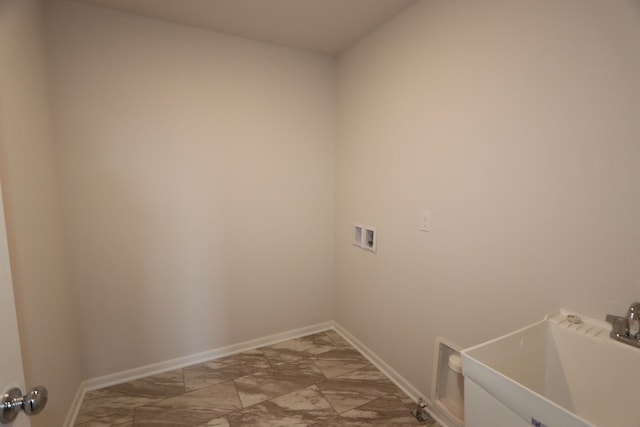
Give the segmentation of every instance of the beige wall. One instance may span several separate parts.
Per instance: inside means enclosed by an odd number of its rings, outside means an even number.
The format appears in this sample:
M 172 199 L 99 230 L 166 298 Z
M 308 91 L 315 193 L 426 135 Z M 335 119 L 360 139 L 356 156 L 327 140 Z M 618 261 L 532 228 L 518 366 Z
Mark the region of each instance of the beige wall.
M 73 321 L 71 297 L 64 259 L 61 212 L 59 203 L 54 146 L 52 142 L 51 123 L 42 28 L 42 12 L 39 2 L 28 0 L 1 0 L 0 5 L 0 155 L 0 175 L 3 187 L 7 230 L 24 366 L 27 386 L 44 385 L 50 390 L 50 401 L 46 410 L 32 421 L 33 426 L 56 426 L 61 425 L 82 378 L 77 330 Z
M 90 378 L 331 320 L 334 252 L 334 59 L 78 4 L 53 4 L 48 14 L 53 100 L 70 269 L 81 331 L 85 376 Z
M 470 2 L 421 1 L 340 57 L 338 78 L 339 108 L 336 192 L 336 319 L 424 393 L 430 390 L 434 338 L 444 336 L 467 347 L 540 319 L 545 313 L 563 307 L 602 319 L 606 313 L 624 313 L 629 303 L 640 298 L 640 82 L 640 6 L 637 1 L 559 0 L 524 2 L 493 0 Z M 351 225 L 354 221 L 378 227 L 378 254 L 372 254 L 351 246 Z M 432 211 L 432 233 L 418 232 L 417 218 L 420 210 Z
M 53 153 L 37 2 L 0 0 L 0 119 L 2 135 L 0 164 L 27 382 L 47 384 L 57 400 L 33 425 L 59 425 L 81 377 L 90 378 L 333 319 L 339 322 L 427 395 L 430 384 L 434 338 L 442 335 L 466 347 L 526 324 L 561 306 L 596 317 L 623 312 L 640 291 L 640 189 L 640 121 L 640 6 L 631 0 L 613 2 L 556 0 L 522 3 L 493 0 L 480 2 L 422 1 L 342 55 L 338 65 L 338 145 L 334 153 L 334 62 L 326 57 L 71 3 L 50 2 L 47 21 L 57 154 Z M 377 255 L 351 246 L 351 225 L 354 221 L 378 227 Z M 433 232 L 418 232 L 417 215 L 425 208 L 433 213 Z M 63 251 L 68 257 L 71 291 L 67 290 Z M 60 201 L 64 215 L 65 251 L 61 230 Z M 57 165 L 63 195 L 57 195 Z M 77 313 L 78 335 L 74 332 L 72 313 Z

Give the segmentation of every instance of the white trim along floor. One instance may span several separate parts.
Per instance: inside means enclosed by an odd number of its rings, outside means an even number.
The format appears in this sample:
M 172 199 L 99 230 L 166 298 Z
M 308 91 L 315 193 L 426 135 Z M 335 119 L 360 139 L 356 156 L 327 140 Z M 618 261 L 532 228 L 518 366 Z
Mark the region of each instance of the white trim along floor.
M 439 426 L 436 422 L 419 423 L 410 415 L 420 394 L 418 390 L 368 348 L 338 324 L 327 322 L 185 357 L 88 380 L 81 385 L 67 418 L 66 427 L 173 425 L 195 427 L 205 426 L 286 425 L 295 420 L 295 425 L 321 426 L 407 425 Z

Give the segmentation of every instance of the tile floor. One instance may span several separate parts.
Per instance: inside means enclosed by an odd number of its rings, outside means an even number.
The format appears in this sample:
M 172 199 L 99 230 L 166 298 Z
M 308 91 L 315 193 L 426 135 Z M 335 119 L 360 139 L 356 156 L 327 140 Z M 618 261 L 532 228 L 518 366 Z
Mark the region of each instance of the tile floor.
M 416 406 L 409 398 L 337 333 L 331 330 L 261 348 L 87 393 L 84 400 L 75 425 L 85 427 L 175 426 L 180 427 L 233 426 L 303 426 L 326 427 L 393 426 L 416 426 L 439 427 L 434 421 L 419 422 L 408 413 Z

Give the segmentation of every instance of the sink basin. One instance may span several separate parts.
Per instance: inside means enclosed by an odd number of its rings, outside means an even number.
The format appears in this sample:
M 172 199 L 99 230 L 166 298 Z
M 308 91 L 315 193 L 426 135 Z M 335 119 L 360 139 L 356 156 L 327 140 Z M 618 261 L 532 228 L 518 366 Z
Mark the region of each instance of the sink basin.
M 466 418 L 468 427 L 499 426 L 512 427 L 514 422 L 499 423 L 498 419 L 518 420 L 518 425 L 545 427 L 640 427 L 640 419 L 636 410 L 638 401 L 637 388 L 640 383 L 640 349 L 617 342 L 609 337 L 611 326 L 604 322 L 580 316 L 562 310 L 548 315 L 541 321 L 504 336 L 462 351 L 465 390 Z M 497 408 L 503 408 L 510 413 L 501 418 Z M 476 391 L 487 395 L 473 402 Z M 499 403 L 492 404 L 487 396 Z

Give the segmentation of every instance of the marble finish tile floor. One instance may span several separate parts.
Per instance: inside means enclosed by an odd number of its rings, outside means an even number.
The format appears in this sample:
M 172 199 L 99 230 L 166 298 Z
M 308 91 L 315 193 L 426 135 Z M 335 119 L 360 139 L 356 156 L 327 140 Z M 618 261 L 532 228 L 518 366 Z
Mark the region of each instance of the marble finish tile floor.
M 334 330 L 323 332 L 230 356 L 87 393 L 76 420 L 75 427 L 180 427 L 291 426 L 344 427 L 381 426 L 414 426 L 441 427 L 433 421 L 419 422 L 409 414 L 416 404 Z

